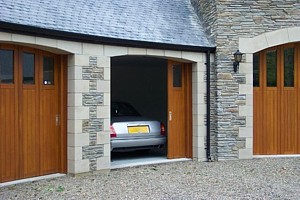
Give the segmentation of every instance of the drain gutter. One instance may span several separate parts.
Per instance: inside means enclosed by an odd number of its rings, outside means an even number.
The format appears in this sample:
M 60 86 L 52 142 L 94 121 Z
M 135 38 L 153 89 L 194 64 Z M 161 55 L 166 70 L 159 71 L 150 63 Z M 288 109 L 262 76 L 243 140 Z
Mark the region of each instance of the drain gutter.
M 206 121 L 207 124 L 206 129 L 207 134 L 206 141 L 206 153 L 207 161 L 210 162 L 211 160 L 211 146 L 210 137 L 211 139 L 210 127 L 211 123 L 210 122 L 210 51 L 207 51 L 206 56 L 206 91 L 207 96 L 206 97 L 206 114 L 207 112 Z

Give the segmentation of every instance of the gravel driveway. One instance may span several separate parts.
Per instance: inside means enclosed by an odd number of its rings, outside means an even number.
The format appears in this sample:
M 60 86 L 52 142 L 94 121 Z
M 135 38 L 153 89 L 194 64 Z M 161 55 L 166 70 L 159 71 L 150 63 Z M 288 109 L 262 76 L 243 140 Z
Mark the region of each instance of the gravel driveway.
M 74 177 L 68 176 L 49 180 L 45 180 L 0 188 L 0 199 L 144 199 L 232 199 L 300 199 L 300 158 L 278 158 L 274 159 L 260 159 L 233 161 L 213 162 L 211 163 L 190 161 L 128 168 L 113 170 L 109 172 L 99 172 L 92 174 L 87 174 Z

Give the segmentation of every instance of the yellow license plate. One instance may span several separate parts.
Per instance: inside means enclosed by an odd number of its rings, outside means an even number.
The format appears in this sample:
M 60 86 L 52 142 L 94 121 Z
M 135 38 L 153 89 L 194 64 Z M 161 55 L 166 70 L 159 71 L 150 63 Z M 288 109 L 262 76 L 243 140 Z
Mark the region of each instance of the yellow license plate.
M 130 126 L 132 127 L 128 127 L 128 133 L 132 134 L 143 133 L 149 133 L 149 127 L 147 126 Z

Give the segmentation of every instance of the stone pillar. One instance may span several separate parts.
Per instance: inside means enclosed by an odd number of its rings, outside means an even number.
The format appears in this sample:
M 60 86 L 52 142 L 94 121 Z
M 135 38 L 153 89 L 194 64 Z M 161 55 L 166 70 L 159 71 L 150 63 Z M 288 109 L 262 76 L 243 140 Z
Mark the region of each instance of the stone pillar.
M 110 127 L 110 98 L 111 94 L 110 87 L 111 83 L 110 80 L 111 62 L 110 64 L 111 59 L 110 57 L 102 56 L 98 57 L 97 56 L 98 61 L 98 65 L 103 69 L 104 76 L 103 74 L 103 79 L 97 80 L 97 92 L 98 92 L 102 93 L 103 97 L 103 101 L 101 105 L 97 105 L 97 118 L 103 120 L 103 127 L 101 131 L 97 133 L 97 144 L 103 146 L 103 154 L 102 156 L 97 158 L 96 162 L 97 166 L 97 170 L 104 169 L 109 169 L 110 167 Z
M 68 84 L 68 173 L 74 174 L 110 168 L 110 140 L 109 136 L 110 116 L 110 58 L 97 55 L 91 55 L 92 52 L 98 52 L 101 48 L 100 44 L 97 48 L 89 44 L 87 47 L 83 46 L 83 55 L 70 55 L 68 67 L 69 71 Z M 90 52 L 93 48 L 95 51 Z
M 239 139 L 246 142 L 243 145 L 239 150 L 239 159 L 249 159 L 253 158 L 253 66 L 253 54 L 247 53 L 249 54 L 244 54 L 245 58 L 245 62 L 241 63 L 240 64 L 240 73 L 244 73 L 246 77 L 246 81 L 242 84 L 239 85 L 239 92 L 240 96 L 243 96 L 243 100 L 242 100 L 236 103 L 239 105 L 239 116 L 241 116 L 245 117 L 246 121 L 246 123 L 243 127 L 239 127 L 239 133 L 238 137 L 241 138 Z
M 205 76 L 206 66 L 205 64 L 202 60 L 201 62 L 195 63 L 193 64 L 192 69 L 192 84 L 193 112 L 193 159 L 200 161 L 202 161 L 206 160 L 206 152 L 205 141 L 207 132 L 206 131 L 205 119 L 206 113 L 206 104 L 205 100 L 206 90 L 206 85 Z
M 84 106 L 83 105 L 83 93 L 88 93 L 90 88 L 88 80 L 83 80 L 82 75 L 82 64 L 77 59 L 77 55 L 70 55 L 68 59 L 68 112 L 67 116 L 68 120 L 67 122 L 68 126 L 68 138 L 67 136 L 68 144 L 68 161 L 68 173 L 75 174 L 89 171 L 89 160 L 83 160 L 82 158 L 83 156 L 82 147 L 89 145 L 89 133 L 83 131 L 83 121 L 89 119 L 89 108 Z

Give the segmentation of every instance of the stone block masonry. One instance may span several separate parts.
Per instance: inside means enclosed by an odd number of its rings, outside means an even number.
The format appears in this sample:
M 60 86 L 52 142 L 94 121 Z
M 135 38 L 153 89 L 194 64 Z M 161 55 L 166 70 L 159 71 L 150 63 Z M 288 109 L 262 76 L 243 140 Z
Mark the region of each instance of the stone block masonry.
M 83 120 L 82 125 L 82 129 L 83 133 L 89 133 L 89 146 L 82 146 L 82 159 L 90 159 L 90 171 L 97 170 L 97 158 L 104 156 L 104 144 L 97 144 L 97 133 L 103 131 L 104 119 L 97 118 L 97 106 L 103 105 L 104 101 L 104 94 L 101 92 L 97 92 L 97 80 L 104 80 L 104 68 L 98 66 L 97 61 L 97 56 L 89 56 L 89 66 L 82 66 L 82 80 L 90 80 L 89 88 L 89 92 L 82 94 L 82 103 L 84 107 L 89 107 L 89 119 Z
M 252 94 L 253 86 L 252 88 L 253 80 L 246 77 L 252 77 L 252 70 L 233 72 L 232 61 L 233 63 L 233 54 L 239 47 L 239 38 L 252 38 L 268 32 L 279 30 L 285 28 L 300 27 L 300 4 L 299 0 L 284 1 L 272 0 L 264 0 L 260 1 L 252 0 L 190 0 L 203 23 L 204 29 L 211 41 L 214 42 L 217 48 L 215 55 L 215 61 L 216 67 L 211 71 L 212 77 L 211 76 L 212 85 L 211 89 L 214 94 L 211 107 L 213 115 L 212 122 L 216 128 L 216 135 L 213 148 L 216 153 L 217 160 L 224 160 L 252 158 L 252 149 L 253 135 L 253 121 L 246 121 L 253 118 L 253 111 L 251 117 L 248 112 L 246 116 L 240 115 L 240 109 L 245 107 L 253 109 L 253 103 L 247 101 Z M 245 129 L 247 123 L 247 137 L 239 137 L 240 131 Z M 248 66 L 252 66 L 252 61 L 247 61 Z M 245 62 L 245 55 L 242 62 Z

